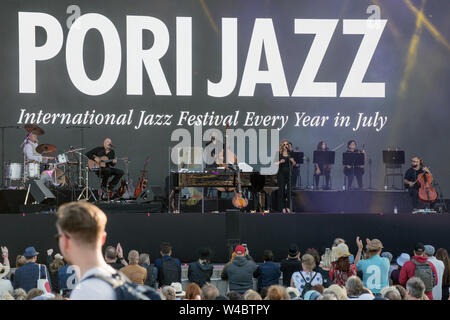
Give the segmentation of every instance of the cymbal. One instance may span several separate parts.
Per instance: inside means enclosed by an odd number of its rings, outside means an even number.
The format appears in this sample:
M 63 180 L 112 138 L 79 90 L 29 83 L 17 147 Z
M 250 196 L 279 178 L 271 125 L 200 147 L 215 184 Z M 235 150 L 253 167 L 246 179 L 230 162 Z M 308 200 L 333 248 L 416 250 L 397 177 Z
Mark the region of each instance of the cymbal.
M 37 126 L 32 124 L 26 124 L 24 127 L 27 132 L 36 134 L 37 135 L 43 135 L 45 133 L 44 130 Z
M 56 147 L 54 145 L 48 144 L 40 144 L 42 145 L 38 145 L 37 149 L 36 147 L 36 152 L 38 152 L 40 154 L 50 154 L 56 151 Z

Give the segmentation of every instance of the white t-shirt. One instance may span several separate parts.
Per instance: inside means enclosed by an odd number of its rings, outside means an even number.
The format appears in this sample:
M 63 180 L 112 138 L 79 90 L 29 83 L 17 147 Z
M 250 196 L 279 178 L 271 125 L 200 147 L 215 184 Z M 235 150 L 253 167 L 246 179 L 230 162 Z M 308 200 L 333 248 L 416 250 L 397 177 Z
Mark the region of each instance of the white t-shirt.
M 438 285 L 434 286 L 432 290 L 433 300 L 442 300 L 442 284 L 443 276 L 445 269 L 444 263 L 436 258 L 437 257 L 431 256 L 433 257 L 428 257 L 428 262 L 429 262 L 433 264 L 436 270 L 438 279 Z
M 116 300 L 116 294 L 113 288 L 107 282 L 100 279 L 94 278 L 83 280 L 92 275 L 97 274 L 107 277 L 111 277 L 116 271 L 112 267 L 108 266 L 103 268 L 95 268 L 88 270 L 72 292 L 70 296 L 70 300 Z
M 304 287 L 305 287 L 306 283 L 307 282 L 312 284 L 310 286 L 321 285 L 323 284 L 323 279 L 321 274 L 313 271 L 312 273 L 303 271 L 301 271 L 301 272 L 303 276 L 303 279 L 299 272 L 294 272 L 292 276 L 294 286 L 299 290 L 299 291 L 301 295 Z M 313 278 L 312 283 L 311 281 L 312 277 Z

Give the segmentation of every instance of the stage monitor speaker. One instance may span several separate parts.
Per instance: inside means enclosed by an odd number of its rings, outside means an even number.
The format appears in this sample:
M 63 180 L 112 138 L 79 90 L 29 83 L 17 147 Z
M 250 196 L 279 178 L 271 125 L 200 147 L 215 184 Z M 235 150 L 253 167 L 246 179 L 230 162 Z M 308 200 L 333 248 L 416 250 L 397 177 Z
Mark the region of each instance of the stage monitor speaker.
M 159 199 L 164 196 L 164 194 L 161 186 L 157 185 L 150 185 L 152 186 L 147 186 L 147 187 L 136 199 L 138 203 L 151 202 Z
M 30 192 L 36 202 L 41 204 L 42 203 L 47 203 L 51 200 L 56 200 L 56 198 L 52 192 L 46 187 L 42 181 L 38 180 L 32 180 L 30 184 L 31 184 L 30 188 Z

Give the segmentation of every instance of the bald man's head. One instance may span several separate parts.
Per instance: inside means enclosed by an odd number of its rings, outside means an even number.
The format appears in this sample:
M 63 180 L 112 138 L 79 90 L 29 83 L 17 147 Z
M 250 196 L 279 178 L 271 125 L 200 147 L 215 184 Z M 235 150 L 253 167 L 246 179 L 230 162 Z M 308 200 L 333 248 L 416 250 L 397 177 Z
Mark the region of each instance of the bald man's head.
M 104 141 L 104 148 L 109 150 L 110 148 L 110 146 L 112 142 L 110 138 L 106 138 Z

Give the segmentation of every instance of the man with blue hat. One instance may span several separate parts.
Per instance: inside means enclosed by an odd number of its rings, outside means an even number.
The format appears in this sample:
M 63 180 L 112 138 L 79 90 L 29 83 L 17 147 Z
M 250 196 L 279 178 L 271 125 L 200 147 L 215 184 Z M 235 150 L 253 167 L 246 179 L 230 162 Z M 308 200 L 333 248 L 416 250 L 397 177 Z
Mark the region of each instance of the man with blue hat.
M 36 264 L 37 259 L 37 255 L 39 254 L 33 246 L 32 246 L 25 249 L 25 251 L 23 255 L 27 260 L 26 264 L 19 268 L 15 271 L 14 282 L 14 289 L 21 288 L 28 292 L 30 290 L 37 287 L 38 278 L 45 279 L 46 276 L 48 280 L 50 278 L 48 272 L 44 265 L 40 265 Z

